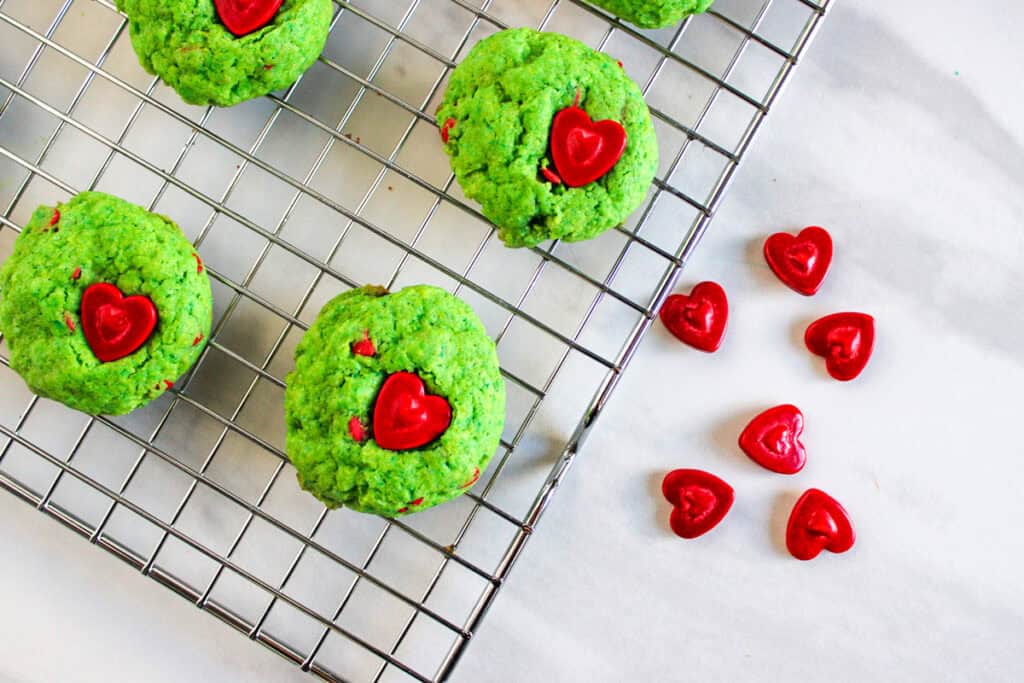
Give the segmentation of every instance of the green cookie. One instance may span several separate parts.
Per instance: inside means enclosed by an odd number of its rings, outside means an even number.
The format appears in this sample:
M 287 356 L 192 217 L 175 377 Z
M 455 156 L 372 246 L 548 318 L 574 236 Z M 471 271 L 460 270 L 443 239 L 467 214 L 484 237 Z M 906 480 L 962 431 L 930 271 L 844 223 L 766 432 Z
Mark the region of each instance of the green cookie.
M 343 505 L 360 511 L 390 516 L 415 512 L 459 496 L 474 482 L 497 450 L 504 423 L 505 391 L 494 344 L 470 306 L 440 288 L 414 285 L 391 295 L 380 287 L 364 287 L 341 294 L 326 305 L 295 350 L 296 369 L 289 375 L 285 400 L 288 454 L 297 470 L 300 485 L 332 508 Z M 426 394 L 442 397 L 450 405 L 451 424 L 436 439 L 404 450 L 389 450 L 378 444 L 374 416 L 382 386 L 393 373 L 413 373 L 423 380 Z
M 211 327 L 212 296 L 209 281 L 191 244 L 172 221 L 113 196 L 87 191 L 56 207 L 40 206 L 15 242 L 13 252 L 0 270 L 0 325 L 9 349 L 11 366 L 35 393 L 90 414 L 124 414 L 160 395 L 197 360 Z M 98 360 L 83 333 L 81 306 L 83 291 L 97 283 L 114 284 L 124 296 L 140 295 L 149 298 L 157 310 L 157 326 L 142 346 L 126 357 L 106 363 Z
M 158 76 L 190 104 L 230 106 L 289 86 L 312 65 L 323 49 L 328 35 L 333 9 L 332 0 L 285 0 L 270 24 L 243 37 L 235 37 L 219 20 L 213 0 L 117 0 L 117 8 L 129 16 L 132 44 L 144 69 Z
M 499 227 L 500 238 L 510 247 L 531 246 L 552 238 L 573 241 L 588 239 L 620 223 L 642 203 L 657 169 L 658 149 L 651 117 L 640 90 L 614 59 L 568 37 L 523 28 L 502 31 L 478 43 L 452 74 L 438 117 L 454 172 L 465 194 L 481 203 L 484 214 Z M 542 167 L 554 169 L 549 153 L 549 136 L 555 114 L 572 106 L 579 94 L 579 105 L 595 121 L 611 119 L 620 123 L 627 133 L 626 151 L 610 171 L 595 181 L 573 188 L 551 182 L 541 174 Z
M 705 12 L 714 0 L 589 0 L 592 4 L 601 7 L 618 16 L 642 28 L 659 28 L 675 24 L 688 15 Z

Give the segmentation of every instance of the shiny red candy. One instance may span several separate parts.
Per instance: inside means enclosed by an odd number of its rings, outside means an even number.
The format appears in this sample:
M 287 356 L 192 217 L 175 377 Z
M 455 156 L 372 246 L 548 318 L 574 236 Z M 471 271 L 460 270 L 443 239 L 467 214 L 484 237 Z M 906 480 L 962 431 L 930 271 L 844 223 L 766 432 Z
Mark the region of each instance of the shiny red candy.
M 424 446 L 437 438 L 447 430 L 453 417 L 449 402 L 440 396 L 426 394 L 423 380 L 411 372 L 396 372 L 386 379 L 378 395 L 373 415 L 373 434 L 378 445 L 387 450 L 407 450 Z
M 804 229 L 795 236 L 785 233 L 777 233 L 770 236 L 764 243 L 764 256 L 770 268 L 782 282 L 797 292 L 809 296 L 817 292 L 827 275 L 831 266 L 833 254 L 833 242 L 828 232 L 821 227 L 813 226 Z
M 812 323 L 805 332 L 805 344 L 811 352 L 826 359 L 826 369 L 833 378 L 842 381 L 849 381 L 858 376 L 867 364 L 872 354 L 875 336 L 874 320 L 870 315 L 852 312 L 844 312 L 826 316 Z
M 798 560 L 809 560 L 815 558 L 823 549 L 835 553 L 843 553 L 851 548 L 855 541 L 855 533 L 847 511 L 833 498 L 821 490 L 811 488 L 807 490 L 795 504 L 788 522 L 786 536 L 787 549 Z
M 681 294 L 672 295 L 667 298 L 660 312 L 661 319 L 669 331 L 681 341 L 702 351 L 713 352 L 719 348 L 726 330 L 728 315 L 728 302 L 725 292 L 719 284 L 710 281 L 697 284 L 689 295 Z
M 804 467 L 806 460 L 805 449 L 799 438 L 803 430 L 804 419 L 800 410 L 795 406 L 786 404 L 771 408 L 758 415 L 748 424 L 739 437 L 739 446 L 753 461 L 771 471 L 783 474 L 795 474 Z
M 111 362 L 130 355 L 140 348 L 152 334 L 157 322 L 157 310 L 151 300 L 143 296 L 124 296 L 116 286 L 108 283 L 97 283 L 87 288 L 83 294 L 80 315 L 84 336 L 95 356 L 102 362 Z
M 283 0 L 214 0 L 217 13 L 221 21 L 229 31 L 237 37 L 241 37 L 261 29 L 272 21 L 283 3 Z
M 627 134 L 622 125 L 613 119 L 594 122 L 584 110 L 575 105 L 557 112 L 552 124 L 550 140 L 551 154 L 559 177 L 568 187 L 581 187 L 599 179 L 612 169 L 624 153 L 627 143 Z
M 704 534 L 717 525 L 726 515 L 733 504 L 734 492 L 730 485 L 716 476 L 702 470 L 690 469 L 677 469 L 668 473 L 663 480 L 662 485 L 663 496 L 674 506 L 670 516 L 670 525 L 674 533 L 683 538 L 692 539 Z

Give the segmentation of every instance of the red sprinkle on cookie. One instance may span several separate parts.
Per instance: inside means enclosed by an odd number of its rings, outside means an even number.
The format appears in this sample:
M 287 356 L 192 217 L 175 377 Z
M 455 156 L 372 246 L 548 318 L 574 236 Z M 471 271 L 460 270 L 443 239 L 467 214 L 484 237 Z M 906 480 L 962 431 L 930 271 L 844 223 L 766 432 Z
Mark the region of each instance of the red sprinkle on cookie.
M 728 315 L 728 301 L 725 292 L 719 284 L 708 281 L 697 284 L 689 295 L 675 294 L 668 297 L 661 309 L 660 316 L 667 329 L 681 341 L 693 347 L 706 352 L 714 352 L 720 347 L 726 330 Z
M 788 521 L 786 536 L 787 549 L 798 560 L 809 560 L 815 558 L 823 549 L 837 554 L 845 552 L 855 544 L 855 533 L 849 515 L 840 503 L 823 491 L 813 488 L 807 490 L 795 504 Z
M 872 354 L 875 337 L 874 319 L 870 315 L 854 312 L 842 312 L 823 317 L 810 324 L 805 333 L 805 344 L 811 352 L 826 359 L 826 369 L 833 378 L 842 381 L 848 381 L 857 377 L 867 364 Z
M 356 342 L 352 343 L 351 348 L 353 354 L 369 357 L 373 357 L 376 353 L 376 349 L 374 344 L 370 338 L 368 330 L 364 330 L 362 339 Z
M 733 504 L 734 490 L 730 485 L 721 479 L 705 471 L 693 469 L 677 469 L 668 473 L 663 480 L 662 485 L 663 496 L 674 506 L 670 516 L 670 525 L 674 533 L 683 538 L 690 539 L 700 536 L 712 529 L 724 518 Z
M 455 127 L 457 121 L 453 118 L 449 117 L 443 124 L 440 130 L 440 135 L 444 143 L 448 143 L 451 129 Z
M 833 243 L 830 234 L 823 228 L 816 226 L 810 226 L 799 232 L 796 236 L 782 232 L 771 235 L 764 243 L 764 256 L 770 268 L 781 281 L 792 289 L 806 296 L 814 295 L 821 286 L 829 272 L 833 256 Z
M 803 430 L 804 418 L 800 410 L 794 405 L 785 404 L 773 407 L 759 414 L 748 424 L 739 437 L 739 445 L 743 452 L 755 462 L 768 470 L 783 474 L 795 474 L 803 468 L 806 462 L 806 454 L 805 449 L 799 438 Z
M 367 438 L 366 430 L 360 419 L 354 416 L 350 418 L 348 425 L 348 430 L 352 438 L 359 443 L 365 442 Z

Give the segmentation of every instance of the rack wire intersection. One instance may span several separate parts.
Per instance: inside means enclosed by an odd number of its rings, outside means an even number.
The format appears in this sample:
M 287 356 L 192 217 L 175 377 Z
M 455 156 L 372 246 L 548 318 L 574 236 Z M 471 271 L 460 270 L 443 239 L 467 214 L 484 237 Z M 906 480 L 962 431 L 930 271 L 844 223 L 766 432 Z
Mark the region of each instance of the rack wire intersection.
M 445 681 L 477 629 L 723 197 L 731 178 L 831 4 L 829 0 L 718 0 L 711 11 L 667 30 L 639 31 L 578 0 L 353 0 L 337 2 L 330 39 L 322 58 L 290 89 L 228 110 L 191 107 L 137 66 L 124 18 L 109 0 L 0 0 L 0 261 L 37 205 L 66 199 L 84 188 L 107 191 L 174 217 L 200 251 L 214 282 L 215 318 L 210 343 L 195 368 L 161 399 L 124 418 L 88 417 L 32 395 L 8 367 L 7 347 L 0 336 L 0 486 L 287 659 L 327 680 Z M 496 341 L 508 392 L 507 425 L 498 455 L 467 496 L 400 521 L 326 509 L 299 489 L 284 450 L 283 392 L 295 345 L 323 303 L 342 290 L 368 283 L 397 287 L 424 282 L 445 287 L 472 305 Z M 644 204 L 627 223 L 590 242 L 510 250 L 453 181 L 432 117 L 451 69 L 480 38 L 517 24 L 566 33 L 616 57 L 641 86 L 654 114 L 662 163 Z

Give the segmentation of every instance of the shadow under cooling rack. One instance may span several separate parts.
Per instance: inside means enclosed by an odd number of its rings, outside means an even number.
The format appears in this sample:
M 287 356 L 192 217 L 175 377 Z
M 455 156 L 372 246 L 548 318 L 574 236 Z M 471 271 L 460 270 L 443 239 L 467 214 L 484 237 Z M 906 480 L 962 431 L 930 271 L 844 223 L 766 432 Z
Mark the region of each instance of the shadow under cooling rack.
M 0 337 L 0 485 L 104 549 L 307 670 L 329 680 L 443 680 L 451 673 L 720 202 L 733 173 L 827 10 L 826 0 L 717 0 L 712 11 L 667 30 L 639 31 L 578 0 L 365 0 L 336 3 L 331 35 L 322 58 L 290 89 L 227 110 L 189 106 L 137 65 L 124 19 L 109 0 L 0 0 L 0 260 L 36 207 L 87 189 L 104 190 L 173 217 L 198 248 L 214 281 L 215 317 L 211 341 L 194 369 L 165 396 L 124 418 L 89 417 L 31 395 L 8 367 L 8 350 Z M 283 392 L 295 345 L 322 305 L 341 291 L 370 282 L 396 288 L 421 282 L 443 286 L 472 305 L 496 341 L 508 392 L 507 421 L 499 452 L 469 494 L 401 521 L 327 509 L 299 489 L 284 450 Z M 480 38 L 519 24 L 565 33 L 617 58 L 645 92 L 658 132 L 661 164 L 646 201 L 627 223 L 589 242 L 510 250 L 453 181 L 432 117 L 451 69 Z

